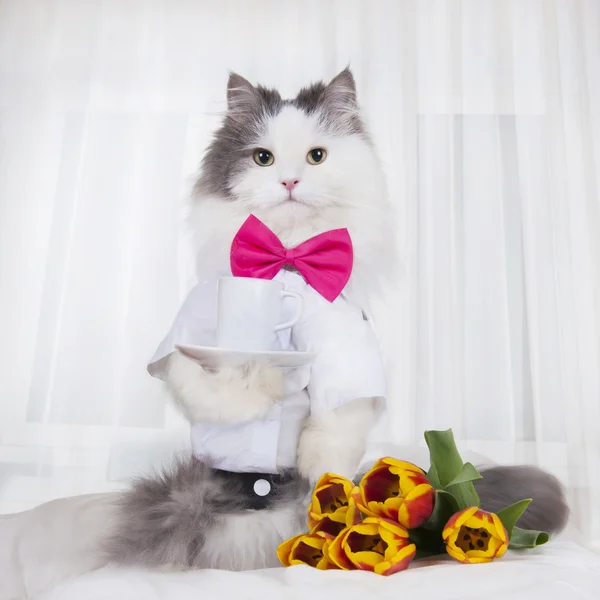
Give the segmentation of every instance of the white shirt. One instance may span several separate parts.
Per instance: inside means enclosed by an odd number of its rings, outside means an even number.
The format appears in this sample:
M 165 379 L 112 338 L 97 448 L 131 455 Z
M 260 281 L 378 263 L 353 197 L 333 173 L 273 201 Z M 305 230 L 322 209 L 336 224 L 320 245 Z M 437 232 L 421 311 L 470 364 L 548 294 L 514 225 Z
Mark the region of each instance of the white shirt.
M 292 329 L 278 332 L 281 350 L 314 352 L 316 356 L 311 365 L 288 370 L 285 374 L 285 398 L 274 406 L 264 419 L 235 425 L 206 424 L 198 423 L 192 425 L 192 448 L 195 456 L 202 460 L 208 460 L 218 468 L 236 472 L 276 473 L 282 469 L 295 467 L 297 445 L 303 423 L 309 415 L 318 416 L 357 398 L 370 397 L 385 398 L 385 376 L 377 339 L 361 308 L 352 304 L 342 293 L 332 304 L 319 295 L 297 272 L 282 270 L 274 279 L 284 284 L 285 289 L 300 293 L 304 299 L 302 316 Z M 159 346 L 147 369 L 153 376 L 164 378 L 165 358 L 175 350 L 175 344 L 216 346 L 217 281 L 219 276 L 232 274 L 222 272 L 199 283 L 191 290 L 176 317 L 171 329 Z M 294 299 L 284 299 L 283 319 L 291 318 L 295 305 Z

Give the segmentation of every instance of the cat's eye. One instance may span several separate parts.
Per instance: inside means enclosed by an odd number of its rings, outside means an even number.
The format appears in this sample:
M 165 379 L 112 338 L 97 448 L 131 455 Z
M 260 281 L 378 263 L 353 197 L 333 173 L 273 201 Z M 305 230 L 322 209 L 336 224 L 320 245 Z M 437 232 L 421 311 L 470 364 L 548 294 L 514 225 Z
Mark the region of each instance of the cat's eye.
M 308 152 L 307 156 L 307 160 L 310 164 L 315 165 L 321 164 L 327 156 L 327 151 L 323 148 L 314 148 Z
M 260 166 L 268 166 L 272 165 L 274 161 L 274 157 L 272 153 L 267 150 L 262 149 L 258 149 L 253 153 L 253 158 L 256 164 Z

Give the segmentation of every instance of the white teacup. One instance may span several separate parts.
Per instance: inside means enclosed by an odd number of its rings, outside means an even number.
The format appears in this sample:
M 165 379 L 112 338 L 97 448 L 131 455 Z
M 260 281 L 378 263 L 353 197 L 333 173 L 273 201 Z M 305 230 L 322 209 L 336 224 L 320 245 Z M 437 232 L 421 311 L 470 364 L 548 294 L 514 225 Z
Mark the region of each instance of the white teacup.
M 217 327 L 217 347 L 235 350 L 252 351 L 276 350 L 278 345 L 277 332 L 292 327 L 300 318 L 303 306 L 303 300 L 300 294 L 284 290 L 284 285 L 276 281 L 256 278 L 234 277 L 221 277 L 218 282 Z M 284 297 L 294 297 L 297 303 L 296 310 L 293 318 L 281 324 L 283 301 Z

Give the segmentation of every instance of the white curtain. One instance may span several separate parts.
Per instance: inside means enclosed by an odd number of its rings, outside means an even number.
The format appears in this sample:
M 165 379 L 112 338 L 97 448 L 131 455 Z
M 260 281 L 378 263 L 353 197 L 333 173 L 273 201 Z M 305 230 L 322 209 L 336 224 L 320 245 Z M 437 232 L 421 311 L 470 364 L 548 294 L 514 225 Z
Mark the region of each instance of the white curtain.
M 311 80 L 330 77 L 350 62 L 357 80 L 362 103 L 386 170 L 402 245 L 402 292 L 389 307 L 392 318 L 391 429 L 396 442 L 419 443 L 424 429 L 453 427 L 464 449 L 477 450 L 501 462 L 533 462 L 554 471 L 568 487 L 575 522 L 590 541 L 600 541 L 600 3 L 596 0 L 236 0 L 0 0 L 0 512 L 17 511 L 58 496 L 123 487 L 129 477 L 165 460 L 188 443 L 185 424 L 168 405 L 159 384 L 147 375 L 144 366 L 193 280 L 192 257 L 182 224 L 183 203 L 199 159 L 224 107 L 224 89 L 229 68 L 290 95 Z

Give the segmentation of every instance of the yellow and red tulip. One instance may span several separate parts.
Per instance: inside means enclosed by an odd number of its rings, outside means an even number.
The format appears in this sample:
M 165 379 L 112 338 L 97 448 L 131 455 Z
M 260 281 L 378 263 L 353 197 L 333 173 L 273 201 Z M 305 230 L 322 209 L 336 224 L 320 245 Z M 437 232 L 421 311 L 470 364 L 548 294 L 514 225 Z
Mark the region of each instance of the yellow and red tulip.
M 284 542 L 278 547 L 277 552 L 278 557 L 282 565 L 286 567 L 301 564 L 307 565 L 321 570 L 336 569 L 337 567 L 329 558 L 328 550 L 332 540 L 331 536 L 328 536 L 322 533 L 310 533 L 296 536 Z
M 312 532 L 319 522 L 326 519 L 326 523 L 322 526 L 324 531 L 330 531 L 334 536 L 341 528 L 331 523 L 336 523 L 345 526 L 357 523 L 360 519 L 360 513 L 352 496 L 352 491 L 355 486 L 349 479 L 329 473 L 323 475 L 318 481 L 314 489 L 308 509 L 308 522 L 309 528 Z
M 390 458 L 382 458 L 376 462 L 373 468 L 364 475 L 358 487 L 359 491 L 353 493 L 353 497 L 361 512 L 369 516 L 380 517 L 397 521 L 404 527 L 409 529 L 418 527 L 431 516 L 434 504 L 435 492 L 424 473 L 420 468 L 411 463 Z
M 448 554 L 457 560 L 464 563 L 486 563 L 504 555 L 509 545 L 509 536 L 501 520 L 496 514 L 487 512 L 476 507 L 469 507 L 453 515 L 443 529 L 442 537 L 446 545 L 446 550 Z
M 415 544 L 410 541 L 408 531 L 397 523 L 380 518 L 368 517 L 363 522 L 348 527 L 332 541 L 328 547 L 329 560 L 343 570 L 357 569 L 370 571 L 383 575 L 390 575 L 399 571 L 406 569 L 414 557 L 416 550 Z

